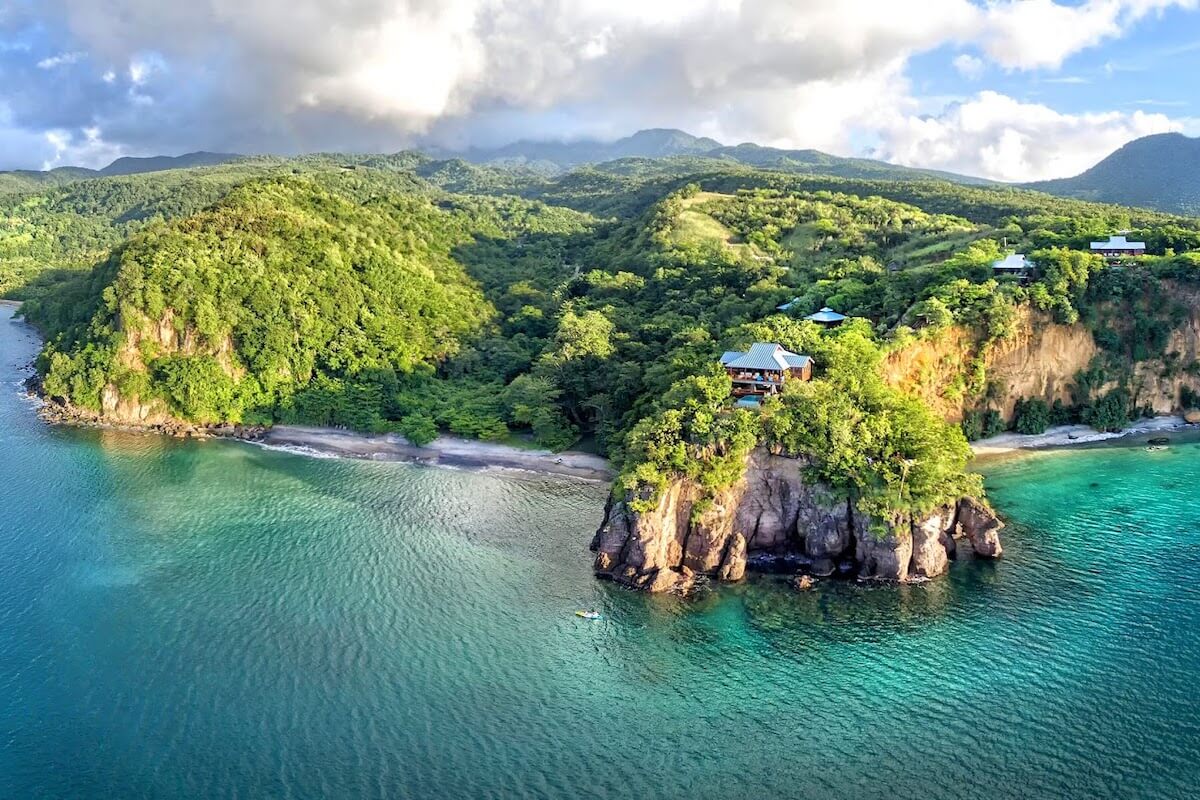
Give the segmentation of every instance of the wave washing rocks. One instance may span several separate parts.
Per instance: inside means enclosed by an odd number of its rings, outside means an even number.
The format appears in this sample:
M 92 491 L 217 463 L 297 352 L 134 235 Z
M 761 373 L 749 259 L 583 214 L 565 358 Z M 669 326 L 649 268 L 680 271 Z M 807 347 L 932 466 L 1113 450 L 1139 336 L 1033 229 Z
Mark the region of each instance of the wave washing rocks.
M 1004 526 L 991 509 L 976 499 L 967 497 L 923 517 L 894 524 L 865 516 L 827 486 L 804 481 L 805 460 L 769 454 L 761 448 L 751 453 L 743 479 L 698 508 L 703 493 L 700 486 L 685 480 L 675 482 L 665 491 L 654 509 L 640 513 L 631 510 L 628 499 L 610 500 L 603 521 L 592 542 L 596 576 L 650 592 L 689 589 L 699 574 L 730 582 L 741 580 L 749 567 L 786 569 L 821 578 L 841 573 L 875 581 L 914 582 L 945 573 L 961 539 L 980 557 L 996 558 L 1003 554 L 998 531 Z

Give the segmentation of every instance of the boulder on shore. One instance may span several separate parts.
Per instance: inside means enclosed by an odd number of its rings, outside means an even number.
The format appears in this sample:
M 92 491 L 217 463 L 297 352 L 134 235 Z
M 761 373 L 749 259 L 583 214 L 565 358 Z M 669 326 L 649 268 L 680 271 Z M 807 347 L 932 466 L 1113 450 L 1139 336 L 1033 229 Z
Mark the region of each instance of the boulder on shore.
M 857 539 L 856 558 L 860 565 L 859 579 L 899 582 L 905 582 L 908 578 L 910 564 L 913 552 L 913 538 L 908 525 L 903 523 L 896 525 L 884 523 L 882 529 L 864 531 Z

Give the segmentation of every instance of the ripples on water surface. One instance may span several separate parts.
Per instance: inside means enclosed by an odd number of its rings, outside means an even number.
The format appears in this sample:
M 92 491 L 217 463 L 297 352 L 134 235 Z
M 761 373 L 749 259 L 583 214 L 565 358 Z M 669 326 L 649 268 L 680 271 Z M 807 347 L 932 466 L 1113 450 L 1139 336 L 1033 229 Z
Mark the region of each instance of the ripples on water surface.
M 1200 475 L 1197 447 L 1039 454 L 988 468 L 993 497 L 1013 518 L 1002 563 L 958 563 L 949 578 L 914 587 L 867 589 L 844 583 L 800 596 L 765 578 L 687 602 L 620 591 L 591 579 L 586 543 L 600 516 L 604 489 L 586 484 L 361 462 L 319 460 L 223 442 L 177 443 L 150 437 L 44 428 L 9 386 L 33 345 L 27 334 L 0 318 L 0 448 L 0 797 L 848 797 L 1193 797 L 1200 768 L 1196 694 L 1200 553 L 1193 489 Z M 573 611 L 600 607 L 605 621 L 585 623 Z

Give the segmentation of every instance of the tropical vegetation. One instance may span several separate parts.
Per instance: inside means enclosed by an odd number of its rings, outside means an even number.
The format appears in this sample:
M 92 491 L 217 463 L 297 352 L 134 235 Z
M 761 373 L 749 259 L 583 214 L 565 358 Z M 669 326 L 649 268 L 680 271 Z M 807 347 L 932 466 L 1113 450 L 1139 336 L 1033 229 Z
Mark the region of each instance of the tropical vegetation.
M 967 470 L 967 440 L 1008 429 L 1033 433 L 1057 422 L 1080 421 L 1110 430 L 1141 412 L 1129 377 L 1138 362 L 1161 359 L 1165 369 L 1192 369 L 1166 353 L 1168 335 L 1189 311 L 1173 288 L 1200 282 L 1200 226 L 1192 219 L 1051 197 L 1021 190 L 918 178 L 831 177 L 686 158 L 618 161 L 554 175 L 404 154 L 246 160 L 209 167 L 77 181 L 0 195 L 0 291 L 25 301 L 24 312 L 48 337 L 39 365 L 46 394 L 100 414 L 113 396 L 155 406 L 190 422 L 305 423 L 399 433 L 421 444 L 443 431 L 487 439 L 528 438 L 547 448 L 587 446 L 611 456 L 621 470 L 620 484 L 646 505 L 673 477 L 688 476 L 713 490 L 736 480 L 747 452 L 758 444 L 806 458 L 814 475 L 852 496 L 863 510 L 879 516 L 925 510 L 979 487 Z M 1088 326 L 1103 355 L 1078 378 L 1071 404 L 1024 399 L 1008 419 L 992 404 L 986 355 L 1027 317 Z M 951 329 L 970 331 L 972 357 L 950 387 L 963 412 L 962 425 L 948 423 L 881 375 L 888 354 Z M 731 407 L 729 380 L 716 364 L 721 351 L 770 340 L 815 357 L 815 380 L 795 383 L 755 412 Z M 1087 242 L 1116 230 L 1147 240 L 1150 254 L 1115 268 L 1087 252 Z M 994 277 L 990 264 L 1017 248 L 1039 265 L 1031 281 Z M 853 318 L 829 331 L 800 318 L 826 304 Z

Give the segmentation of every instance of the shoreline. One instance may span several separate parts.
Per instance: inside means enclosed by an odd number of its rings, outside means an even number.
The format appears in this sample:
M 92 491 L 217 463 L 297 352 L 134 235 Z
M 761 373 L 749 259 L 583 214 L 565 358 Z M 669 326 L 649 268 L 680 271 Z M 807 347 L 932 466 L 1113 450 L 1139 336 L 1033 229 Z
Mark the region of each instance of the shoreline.
M 555 452 L 537 449 L 526 450 L 507 445 L 442 435 L 424 447 L 413 445 L 398 434 L 369 434 L 345 430 L 293 425 L 278 425 L 263 431 L 258 437 L 242 439 L 253 444 L 311 455 L 320 455 L 367 460 L 402 462 L 479 470 L 497 469 L 568 477 L 597 482 L 610 482 L 616 475 L 609 462 L 601 456 L 573 451 Z
M 1181 415 L 1165 415 L 1139 420 L 1120 432 L 1100 432 L 1086 425 L 1070 425 L 1051 427 L 1041 434 L 1029 434 L 1007 433 L 969 443 L 975 458 L 1009 454 L 1024 450 L 1049 450 L 1101 445 L 1112 446 L 1142 444 L 1147 439 L 1159 434 L 1184 433 L 1200 433 L 1200 425 L 1187 423 Z

